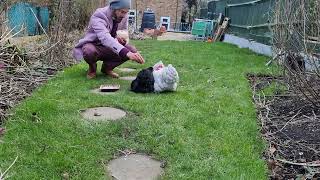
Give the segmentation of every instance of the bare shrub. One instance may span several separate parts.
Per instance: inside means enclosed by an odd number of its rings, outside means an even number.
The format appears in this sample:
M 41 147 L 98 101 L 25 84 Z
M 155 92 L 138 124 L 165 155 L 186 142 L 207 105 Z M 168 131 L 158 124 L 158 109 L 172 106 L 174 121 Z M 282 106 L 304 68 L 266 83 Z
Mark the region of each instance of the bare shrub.
M 292 91 L 300 97 L 307 100 L 315 106 L 320 107 L 320 56 L 319 52 L 320 48 L 320 0 L 283 0 L 281 1 L 276 1 L 274 17 L 274 25 L 272 29 L 274 36 L 273 38 L 274 48 L 277 52 L 279 56 L 280 63 L 284 68 L 284 74 L 289 84 Z

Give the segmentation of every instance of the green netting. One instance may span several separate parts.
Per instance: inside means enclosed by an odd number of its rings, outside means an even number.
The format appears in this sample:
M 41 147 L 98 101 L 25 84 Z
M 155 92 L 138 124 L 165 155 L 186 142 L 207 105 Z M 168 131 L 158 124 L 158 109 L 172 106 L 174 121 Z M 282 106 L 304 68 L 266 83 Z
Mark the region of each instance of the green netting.
M 220 12 L 226 16 L 231 18 L 231 24 L 228 32 L 233 34 L 260 42 L 270 44 L 271 42 L 271 33 L 269 27 L 271 21 L 272 23 L 272 16 L 276 0 L 222 0 L 218 1 L 212 1 L 208 3 L 208 18 L 215 19 Z
M 200 9 L 200 18 L 203 19 L 207 19 L 208 17 L 208 9 L 204 8 L 206 9 Z
M 228 4 L 235 4 L 246 3 L 255 2 L 258 0 L 228 0 Z
M 272 14 L 274 5 L 272 0 L 262 2 L 252 5 L 246 5 L 232 6 L 227 9 L 228 15 L 232 20 L 232 24 L 243 26 L 254 26 L 266 24 L 272 19 Z
M 208 2 L 208 19 L 215 19 L 215 13 L 216 5 L 215 1 L 210 1 L 212 2 Z
M 228 0 L 219 0 L 221 1 L 216 1 L 216 4 L 215 11 L 217 14 L 222 13 L 224 15 L 225 15 L 227 3 L 228 3 Z

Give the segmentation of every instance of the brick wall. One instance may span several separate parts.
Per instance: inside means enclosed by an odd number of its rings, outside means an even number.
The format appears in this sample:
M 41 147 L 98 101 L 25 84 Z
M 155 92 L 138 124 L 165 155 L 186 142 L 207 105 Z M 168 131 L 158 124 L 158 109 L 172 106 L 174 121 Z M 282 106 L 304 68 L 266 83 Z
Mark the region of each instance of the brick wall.
M 178 22 L 182 21 L 181 20 L 182 10 L 184 6 L 184 0 L 131 0 L 132 5 L 132 9 L 133 9 L 137 10 L 138 22 L 138 28 L 140 28 L 143 14 L 143 10 L 144 11 L 148 8 L 152 9 L 155 13 L 156 17 L 156 22 L 160 22 L 160 18 L 163 16 L 169 16 L 170 18 L 171 23 Z

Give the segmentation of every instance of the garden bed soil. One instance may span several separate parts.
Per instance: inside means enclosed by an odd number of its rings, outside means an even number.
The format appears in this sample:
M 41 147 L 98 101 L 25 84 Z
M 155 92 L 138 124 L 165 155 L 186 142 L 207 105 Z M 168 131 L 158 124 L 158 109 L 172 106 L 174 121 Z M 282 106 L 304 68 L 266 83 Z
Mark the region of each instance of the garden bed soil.
M 307 179 L 320 179 L 320 108 L 315 107 L 307 101 L 303 100 L 292 94 L 286 94 L 263 97 L 259 96 L 257 92 L 267 87 L 272 81 L 282 83 L 282 77 L 277 77 L 262 75 L 255 75 L 249 74 L 248 77 L 254 92 L 253 98 L 258 110 L 258 116 L 261 127 L 261 133 L 263 138 L 267 141 L 268 147 L 264 153 L 264 157 L 267 162 L 270 174 L 269 175 L 269 179 L 294 179 L 298 178 Z

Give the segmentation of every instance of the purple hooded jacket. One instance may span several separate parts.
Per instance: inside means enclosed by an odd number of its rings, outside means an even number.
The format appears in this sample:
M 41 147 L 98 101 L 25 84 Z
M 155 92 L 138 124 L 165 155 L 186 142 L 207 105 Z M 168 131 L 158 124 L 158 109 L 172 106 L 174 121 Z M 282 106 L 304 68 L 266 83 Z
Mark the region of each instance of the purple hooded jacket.
M 112 16 L 112 11 L 109 6 L 105 6 L 107 7 L 97 9 L 93 15 L 91 16 L 86 34 L 83 39 L 79 40 L 79 42 L 75 47 L 73 50 L 73 57 L 77 60 L 79 61 L 83 59 L 83 53 L 82 49 L 83 45 L 87 44 L 88 43 L 100 43 L 106 47 L 108 47 L 114 52 L 122 57 L 126 57 L 126 55 L 129 51 L 129 50 L 119 43 L 115 37 L 116 30 L 126 30 L 128 29 L 128 16 L 122 19 L 122 21 L 118 24 L 117 29 L 114 28 L 114 22 Z

